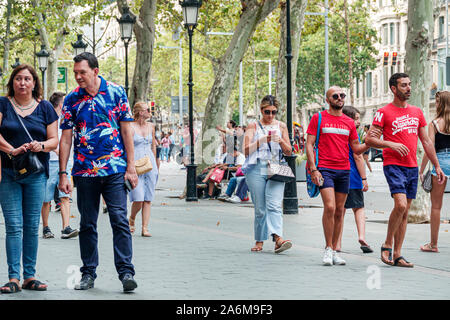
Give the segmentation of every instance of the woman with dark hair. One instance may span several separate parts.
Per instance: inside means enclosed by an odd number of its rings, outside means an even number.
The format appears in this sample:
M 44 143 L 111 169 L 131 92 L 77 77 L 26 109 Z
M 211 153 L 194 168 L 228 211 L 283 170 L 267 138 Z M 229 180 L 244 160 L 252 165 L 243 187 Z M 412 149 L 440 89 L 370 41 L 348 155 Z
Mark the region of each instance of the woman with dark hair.
M 58 117 L 51 103 L 41 98 L 42 91 L 39 79 L 35 70 L 30 65 L 22 64 L 14 69 L 7 84 L 8 92 L 7 97 L 0 97 L 0 150 L 2 165 L 2 180 L 0 184 L 0 202 L 4 216 L 6 233 L 6 249 L 9 278 L 9 282 L 0 288 L 1 293 L 14 293 L 21 290 L 20 283 L 21 257 L 23 262 L 23 280 L 22 289 L 42 291 L 47 290 L 47 285 L 35 279 L 35 269 L 38 246 L 38 235 L 40 216 L 40 210 L 44 200 L 45 186 L 49 170 L 49 152 L 57 148 L 58 142 L 57 123 Z M 25 177 L 17 177 L 13 169 L 14 158 L 26 152 L 34 152 L 44 168 L 42 172 L 36 172 Z M 24 128 L 25 127 L 31 136 L 32 142 Z
M 436 92 L 436 117 L 428 127 L 428 133 L 430 138 L 434 143 L 439 164 L 446 177 L 445 182 L 439 185 L 436 173 L 435 168 L 432 169 L 432 188 L 430 193 L 431 201 L 431 214 L 430 218 L 431 238 L 430 242 L 420 247 L 421 251 L 428 252 L 439 252 L 437 245 L 440 222 L 440 213 L 442 208 L 444 192 L 450 175 L 450 92 L 446 91 Z M 426 154 L 424 154 L 419 173 L 421 181 L 423 181 L 423 173 L 427 165 L 429 160 Z
M 242 167 L 255 209 L 254 231 L 256 244 L 250 251 L 259 252 L 263 249 L 263 242 L 271 236 L 275 244 L 275 253 L 280 253 L 292 247 L 291 240 L 283 240 L 282 236 L 283 232 L 282 205 L 285 183 L 268 179 L 267 172 L 267 165 L 268 161 L 280 161 L 279 156 L 283 153 L 289 156 L 292 152 L 292 147 L 290 143 L 286 124 L 275 119 L 280 105 L 274 96 L 268 95 L 263 98 L 260 107 L 262 117 L 260 121 L 249 124 L 244 137 L 244 151 L 246 159 Z

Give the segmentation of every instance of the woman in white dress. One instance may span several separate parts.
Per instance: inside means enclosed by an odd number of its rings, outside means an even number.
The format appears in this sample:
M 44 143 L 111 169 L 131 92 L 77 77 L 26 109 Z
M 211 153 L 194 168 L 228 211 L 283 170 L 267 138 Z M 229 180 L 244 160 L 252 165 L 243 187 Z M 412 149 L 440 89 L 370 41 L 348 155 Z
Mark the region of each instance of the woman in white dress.
M 156 184 L 158 179 L 158 168 L 156 162 L 156 148 L 155 129 L 153 124 L 147 121 L 151 118 L 151 110 L 145 102 L 137 102 L 133 109 L 133 113 L 135 121 L 132 125 L 134 132 L 133 141 L 134 139 L 134 159 L 138 160 L 147 156 L 150 158 L 153 169 L 146 173 L 138 176 L 139 181 L 137 187 L 128 194 L 132 203 L 130 218 L 129 219 L 130 230 L 133 234 L 135 230 L 135 219 L 139 211 L 142 211 L 142 230 L 141 235 L 144 237 L 152 237 L 148 230 L 148 226 L 150 217 L 151 203 L 154 197 Z

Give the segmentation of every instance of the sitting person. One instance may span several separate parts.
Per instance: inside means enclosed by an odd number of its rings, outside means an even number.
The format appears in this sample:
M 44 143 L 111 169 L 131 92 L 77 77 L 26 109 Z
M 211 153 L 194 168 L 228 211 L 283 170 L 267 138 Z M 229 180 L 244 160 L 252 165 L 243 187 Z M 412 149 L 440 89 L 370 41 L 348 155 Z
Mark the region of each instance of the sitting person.
M 222 195 L 218 197 L 218 200 L 223 201 L 227 201 L 233 194 L 236 189 L 240 183 L 245 177 L 241 170 L 239 168 L 236 172 L 235 176 L 230 179 L 227 188 L 226 192 Z
M 249 200 L 248 193 L 248 186 L 246 182 L 245 175 L 238 185 L 235 195 L 232 196 L 226 199 L 225 201 L 233 203 L 239 203 L 244 202 Z
M 233 163 L 226 163 L 226 159 L 231 157 L 227 157 L 227 154 L 224 155 L 223 160 L 224 163 L 222 164 L 215 165 L 215 167 L 210 169 L 210 170 L 202 182 L 207 183 L 208 185 L 208 193 L 204 195 L 204 199 L 209 199 L 213 198 L 213 193 L 215 185 L 215 182 L 211 181 L 210 178 L 215 169 L 218 168 L 224 170 L 224 174 L 223 179 L 228 180 L 233 172 L 235 172 L 241 167 L 245 160 L 245 156 L 242 153 L 238 152 L 235 146 L 232 159 Z

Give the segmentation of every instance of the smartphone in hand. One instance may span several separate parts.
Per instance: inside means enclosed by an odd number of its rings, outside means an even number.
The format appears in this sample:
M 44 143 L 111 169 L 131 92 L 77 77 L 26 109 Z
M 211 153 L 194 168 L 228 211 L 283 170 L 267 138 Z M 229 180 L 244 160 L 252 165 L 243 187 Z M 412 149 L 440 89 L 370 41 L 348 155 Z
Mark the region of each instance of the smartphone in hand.
M 132 186 L 129 180 L 127 178 L 124 183 L 125 187 L 127 191 L 127 192 L 131 192 L 132 190 Z

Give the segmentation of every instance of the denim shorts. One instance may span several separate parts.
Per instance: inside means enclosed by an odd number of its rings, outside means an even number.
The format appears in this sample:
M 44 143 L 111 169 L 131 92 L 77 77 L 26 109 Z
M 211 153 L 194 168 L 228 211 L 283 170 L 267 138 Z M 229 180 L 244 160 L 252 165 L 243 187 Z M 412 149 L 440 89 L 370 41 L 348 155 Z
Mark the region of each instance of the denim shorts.
M 438 160 L 440 166 L 445 175 L 450 178 L 450 149 L 446 149 L 445 151 L 439 152 L 436 153 Z M 432 175 L 436 175 L 436 172 L 434 167 L 433 165 L 432 174 Z
M 335 192 L 345 193 L 348 194 L 350 186 L 350 170 L 340 170 L 324 168 L 317 168 L 322 175 L 324 181 L 323 185 L 318 189 L 330 188 L 334 188 Z
M 49 176 L 46 185 L 45 191 L 44 202 L 51 202 L 51 199 L 52 201 L 54 197 L 55 187 L 56 189 L 59 183 L 59 162 L 57 161 L 49 161 Z M 59 197 L 59 198 L 70 197 L 70 194 L 67 194 L 59 190 L 58 189 Z M 68 176 L 69 181 L 70 180 L 70 176 Z
M 349 209 L 353 209 L 364 208 L 364 195 L 362 189 L 350 189 L 349 192 L 344 208 Z
M 391 195 L 398 193 L 406 194 L 407 199 L 415 199 L 416 197 L 418 181 L 418 167 L 407 167 L 395 165 L 388 165 L 383 167 L 383 170 L 390 189 Z

